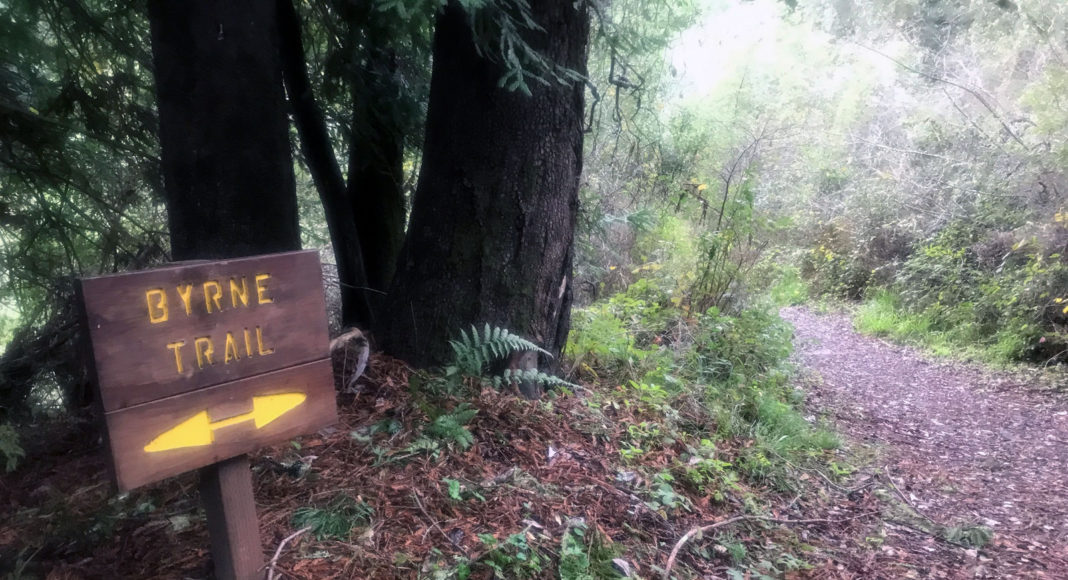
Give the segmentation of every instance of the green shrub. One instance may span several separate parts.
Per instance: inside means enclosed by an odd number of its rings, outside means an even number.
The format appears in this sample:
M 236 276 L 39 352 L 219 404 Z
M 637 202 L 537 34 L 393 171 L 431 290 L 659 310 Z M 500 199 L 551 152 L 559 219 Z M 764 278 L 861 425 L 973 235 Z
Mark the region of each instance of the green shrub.
M 494 578 L 501 580 L 510 580 L 518 578 L 531 578 L 538 577 L 547 563 L 547 558 L 542 554 L 537 546 L 532 545 L 528 542 L 526 534 L 521 532 L 510 535 L 502 541 L 490 534 L 479 534 L 478 537 L 488 550 L 478 562 L 491 570 Z
M 703 381 L 744 383 L 751 378 L 762 376 L 784 361 L 792 350 L 791 336 L 792 332 L 788 324 L 776 315 L 761 309 L 747 309 L 734 316 L 726 316 L 713 307 L 699 317 L 693 348 L 690 353 L 690 364 L 697 372 L 699 378 Z
M 768 296 L 774 306 L 790 306 L 803 304 L 809 298 L 809 288 L 800 275 L 800 269 L 796 267 L 788 267 L 781 270 L 768 290 Z

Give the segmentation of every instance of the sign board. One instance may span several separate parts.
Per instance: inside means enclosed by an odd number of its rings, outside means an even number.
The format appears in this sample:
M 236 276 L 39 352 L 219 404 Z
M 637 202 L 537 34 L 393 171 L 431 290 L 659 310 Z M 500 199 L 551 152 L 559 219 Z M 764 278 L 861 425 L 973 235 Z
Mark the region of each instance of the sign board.
M 115 480 L 120 489 L 127 490 L 313 431 L 337 421 L 320 264 L 317 251 L 312 250 L 211 262 L 200 262 L 81 280 L 79 290 L 93 355 L 95 381 L 104 413 Z

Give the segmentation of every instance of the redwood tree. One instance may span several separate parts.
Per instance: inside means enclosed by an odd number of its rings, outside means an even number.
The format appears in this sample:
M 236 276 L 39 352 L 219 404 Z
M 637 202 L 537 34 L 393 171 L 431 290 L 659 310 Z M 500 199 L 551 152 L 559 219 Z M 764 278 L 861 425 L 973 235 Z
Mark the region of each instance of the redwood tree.
M 529 15 L 536 24 L 522 32 L 522 41 L 551 67 L 569 72 L 564 76 L 549 74 L 544 82 L 528 82 L 529 93 L 500 86 L 509 71 L 505 56 L 481 49 L 471 24 L 475 20 L 454 0 L 438 15 L 433 51 L 433 68 L 421 172 L 405 243 L 387 301 L 388 318 L 380 319 L 375 332 L 384 349 L 417 365 L 442 364 L 450 355 L 448 340 L 468 325 L 487 323 L 524 334 L 558 356 L 566 339 L 572 297 L 571 286 L 572 246 L 582 160 L 583 82 L 579 79 L 585 72 L 589 23 L 584 3 L 567 0 L 532 1 Z M 541 360 L 541 366 L 552 368 L 554 362 Z
M 294 181 L 274 5 L 256 0 L 189 0 L 181 2 L 150 0 L 149 11 L 158 102 L 161 157 L 174 260 L 233 257 L 299 249 L 300 242 Z M 217 578 L 261 578 L 263 559 L 247 456 L 240 456 L 202 468 L 200 490 L 210 534 Z
M 343 33 L 329 45 L 327 60 L 339 74 L 341 84 L 347 86 L 351 111 L 345 131 L 348 150 L 347 179 L 336 156 L 324 110 L 315 98 L 303 38 L 301 18 L 292 0 L 276 0 L 279 16 L 283 71 L 304 159 L 315 182 L 324 208 L 337 265 L 341 293 L 342 321 L 345 326 L 370 326 L 389 284 L 404 235 L 405 201 L 403 182 L 404 137 L 418 124 L 403 112 L 413 95 L 402 94 L 403 78 L 399 78 L 395 48 L 400 44 L 393 15 L 376 9 L 373 2 L 354 0 L 327 0 L 318 6 L 327 20 L 337 19 L 344 23 Z
M 159 115 L 159 135 L 173 259 L 221 258 L 300 249 L 299 226 L 284 93 L 282 83 L 274 5 L 253 0 L 172 2 L 161 0 L 149 2 L 149 10 Z

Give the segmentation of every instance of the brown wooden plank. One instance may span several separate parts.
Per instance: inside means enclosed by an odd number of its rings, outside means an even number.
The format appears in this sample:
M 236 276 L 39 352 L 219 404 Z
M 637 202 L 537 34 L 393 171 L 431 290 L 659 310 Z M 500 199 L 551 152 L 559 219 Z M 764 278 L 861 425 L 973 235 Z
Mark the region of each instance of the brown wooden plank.
M 255 450 L 263 446 L 315 431 L 337 421 L 331 362 L 328 358 L 314 362 L 143 404 L 104 414 L 109 435 L 114 475 L 119 488 L 125 490 Z M 162 436 L 205 411 L 204 424 L 210 425 L 210 442 L 193 446 L 168 448 L 168 442 L 160 443 L 160 449 L 145 450 Z M 257 429 L 252 417 L 242 418 L 242 409 L 252 413 L 254 398 L 298 393 L 306 395 L 304 400 L 271 422 Z M 219 426 L 222 421 L 233 423 Z M 199 434 L 204 429 L 193 429 Z
M 205 509 L 215 569 L 215 577 L 219 579 L 258 580 L 263 578 L 264 557 L 252 486 L 249 461 L 245 454 L 201 469 L 200 493 Z
M 80 289 L 95 360 L 96 373 L 103 407 L 106 412 L 327 357 L 328 337 L 318 251 L 304 251 L 156 269 L 82 280 Z

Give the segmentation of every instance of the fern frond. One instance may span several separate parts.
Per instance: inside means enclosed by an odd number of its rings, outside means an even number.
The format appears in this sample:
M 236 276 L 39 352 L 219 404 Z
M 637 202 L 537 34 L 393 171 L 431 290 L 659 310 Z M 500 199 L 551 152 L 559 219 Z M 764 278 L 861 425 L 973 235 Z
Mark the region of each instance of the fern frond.
M 532 342 L 512 333 L 502 327 L 491 327 L 487 322 L 481 332 L 472 324 L 469 334 L 461 328 L 459 340 L 451 340 L 450 345 L 453 349 L 455 366 L 468 376 L 482 376 L 487 365 L 493 361 L 504 358 L 513 352 L 524 351 L 534 351 L 549 357 L 553 356 L 549 352 Z
M 528 381 L 536 383 L 543 386 L 564 386 L 572 388 L 580 388 L 580 386 L 569 382 L 559 377 L 545 373 L 535 368 L 530 369 L 505 369 L 500 376 L 491 377 L 491 382 L 494 387 L 498 389 Z
M 478 413 L 477 409 L 464 402 L 449 413 L 438 416 L 427 429 L 428 434 L 448 442 L 453 442 L 462 449 L 467 449 L 474 443 L 474 437 L 466 426 Z

